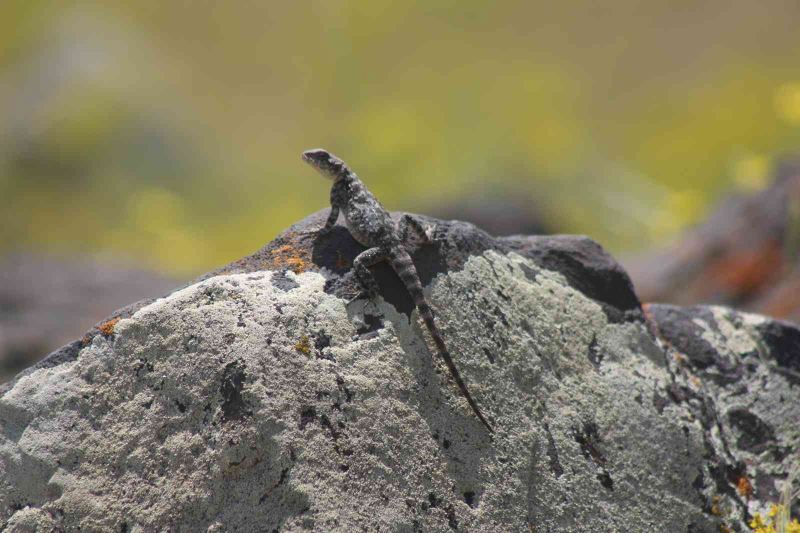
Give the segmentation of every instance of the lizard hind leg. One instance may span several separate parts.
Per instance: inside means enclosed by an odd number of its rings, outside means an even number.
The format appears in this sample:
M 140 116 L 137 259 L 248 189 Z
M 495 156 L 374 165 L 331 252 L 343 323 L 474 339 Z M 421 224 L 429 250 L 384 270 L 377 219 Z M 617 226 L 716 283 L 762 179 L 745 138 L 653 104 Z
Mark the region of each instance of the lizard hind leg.
M 400 219 L 397 224 L 397 229 L 399 237 L 404 244 L 427 244 L 431 241 L 430 237 L 420 221 L 411 215 L 405 214 Z
M 387 259 L 388 255 L 384 249 L 379 247 L 374 247 L 368 249 L 361 253 L 354 259 L 353 266 L 354 275 L 362 291 L 354 300 L 363 295 L 367 296 L 371 299 L 377 297 L 379 290 L 378 286 L 369 268 L 371 266 Z

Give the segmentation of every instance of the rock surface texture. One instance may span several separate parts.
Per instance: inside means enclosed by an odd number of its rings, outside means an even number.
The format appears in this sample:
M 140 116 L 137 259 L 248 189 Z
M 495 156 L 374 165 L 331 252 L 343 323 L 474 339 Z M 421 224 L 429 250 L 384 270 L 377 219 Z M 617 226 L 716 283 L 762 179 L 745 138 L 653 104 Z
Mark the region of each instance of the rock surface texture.
M 593 241 L 578 237 L 492 237 L 467 224 L 423 219 L 435 228 L 433 242 L 413 254 L 445 338 L 471 393 L 497 430 L 491 437 L 474 416 L 432 351 L 400 281 L 385 264 L 373 269 L 386 300 L 346 302 L 354 292 L 349 266 L 360 248 L 341 226 L 319 239 L 313 232 L 327 215 L 322 211 L 293 227 L 257 253 L 154 302 L 129 307 L 0 388 L 0 523 L 9 531 L 61 530 L 108 531 L 593 531 L 745 531 L 748 515 L 775 501 L 798 450 L 800 409 L 800 331 L 791 325 L 719 308 L 641 307 L 625 271 Z

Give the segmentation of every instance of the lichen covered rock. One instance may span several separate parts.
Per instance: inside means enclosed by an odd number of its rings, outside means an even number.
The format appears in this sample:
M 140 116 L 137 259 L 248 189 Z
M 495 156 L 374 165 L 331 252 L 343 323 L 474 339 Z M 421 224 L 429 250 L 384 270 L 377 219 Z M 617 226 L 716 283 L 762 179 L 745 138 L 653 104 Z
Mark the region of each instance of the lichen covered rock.
M 427 341 L 398 279 L 382 265 L 375 270 L 385 300 L 347 302 L 353 288 L 348 266 L 359 249 L 343 230 L 318 239 L 311 231 L 325 217 L 323 212 L 295 227 L 256 254 L 154 302 L 129 309 L 7 384 L 0 398 L 0 520 L 11 531 L 41 530 L 342 531 L 719 531 L 721 525 L 742 531 L 749 511 L 762 508 L 774 496 L 757 482 L 747 497 L 736 490 L 741 477 L 770 475 L 773 488 L 798 448 L 798 434 L 781 416 L 798 416 L 798 388 L 778 380 L 780 354 L 768 348 L 754 356 L 751 346 L 768 345 L 772 321 L 753 317 L 696 323 L 701 355 L 681 354 L 667 315 L 653 305 L 642 314 L 625 272 L 588 239 L 567 237 L 494 239 L 466 224 L 437 222 L 434 244 L 414 253 L 439 325 L 469 389 L 497 430 L 490 436 L 470 410 Z M 747 366 L 751 357 L 758 368 L 736 380 L 735 387 L 696 370 L 694 360 L 712 361 L 701 370 L 709 374 L 722 363 Z M 784 411 L 772 407 L 779 395 L 763 389 L 780 386 Z

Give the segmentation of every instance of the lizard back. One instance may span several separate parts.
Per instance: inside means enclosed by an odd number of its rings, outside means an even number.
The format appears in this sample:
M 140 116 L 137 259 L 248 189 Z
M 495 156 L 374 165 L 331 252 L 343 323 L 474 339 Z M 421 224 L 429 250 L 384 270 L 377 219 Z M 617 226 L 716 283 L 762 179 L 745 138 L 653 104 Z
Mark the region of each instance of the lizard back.
M 346 180 L 342 180 L 341 187 L 347 188 L 336 195 L 341 199 L 339 204 L 345 219 L 346 225 L 351 234 L 358 242 L 367 247 L 376 246 L 394 247 L 400 242 L 395 238 L 394 224 L 388 212 L 375 197 L 357 177 L 353 176 Z M 334 188 L 340 185 L 336 183 Z

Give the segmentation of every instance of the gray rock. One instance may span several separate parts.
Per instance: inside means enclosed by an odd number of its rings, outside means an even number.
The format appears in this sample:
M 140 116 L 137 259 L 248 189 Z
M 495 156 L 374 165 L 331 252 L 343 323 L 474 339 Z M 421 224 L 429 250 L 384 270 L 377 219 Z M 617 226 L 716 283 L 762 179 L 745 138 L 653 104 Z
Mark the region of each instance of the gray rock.
M 754 491 L 749 503 L 749 511 L 763 510 L 765 501 L 777 502 L 788 472 L 793 468 L 800 468 L 800 332 L 794 324 L 716 306 L 684 308 L 668 305 L 650 305 L 647 312 L 656 322 L 659 333 L 676 360 L 674 387 L 677 400 L 701 410 L 700 415 L 711 430 L 712 442 L 720 455 L 726 457 L 726 468 L 717 472 L 719 488 L 731 494 L 730 485 L 739 492 Z M 793 516 L 800 515 L 800 505 L 794 501 Z
M 601 248 L 587 239 L 564 237 L 495 239 L 469 225 L 436 221 L 435 241 L 414 254 L 444 336 L 471 391 L 498 431 L 488 436 L 431 350 L 397 278 L 383 265 L 375 269 L 385 300 L 346 302 L 353 289 L 348 266 L 360 249 L 342 228 L 319 239 L 310 231 L 324 221 L 324 211 L 295 226 L 263 249 L 155 302 L 134 306 L 7 384 L 0 397 L 0 519 L 8 530 L 360 531 L 719 531 L 721 524 L 743 532 L 748 513 L 764 508 L 773 496 L 757 492 L 746 498 L 737 492 L 738 477 L 768 472 L 776 482 L 797 452 L 798 387 L 792 388 L 770 348 L 755 356 L 749 350 L 773 334 L 768 320 L 714 308 L 715 325 L 696 320 L 713 362 L 699 370 L 674 347 L 651 334 L 665 323 L 657 308 L 642 314 L 627 275 Z M 698 373 L 717 367 L 717 357 L 734 365 L 756 364 L 757 379 L 737 381 L 744 393 Z

